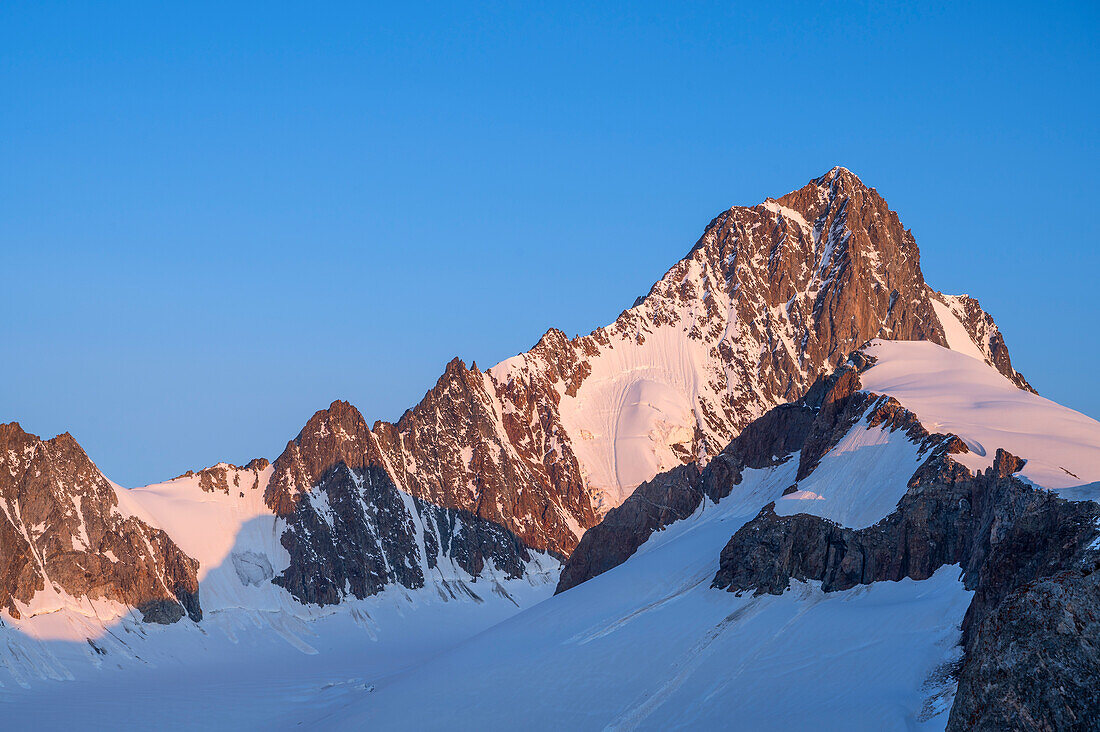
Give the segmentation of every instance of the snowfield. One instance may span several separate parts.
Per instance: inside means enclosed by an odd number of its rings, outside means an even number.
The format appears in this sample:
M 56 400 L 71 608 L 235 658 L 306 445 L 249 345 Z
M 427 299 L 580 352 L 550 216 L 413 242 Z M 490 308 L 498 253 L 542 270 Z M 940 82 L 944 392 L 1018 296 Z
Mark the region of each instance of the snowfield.
M 927 456 L 918 454 L 918 446 L 909 441 L 902 430 L 891 431 L 887 426 L 870 427 L 864 417 L 822 459 L 815 470 L 798 483 L 798 490 L 777 500 L 775 510 L 778 515 L 812 514 L 855 529 L 871 526 L 890 514 L 906 491 L 909 479 Z
M 953 456 L 973 471 L 991 466 L 998 447 L 1027 460 L 1021 474 L 1037 485 L 1058 491 L 1100 481 L 1100 422 L 1044 398 L 1017 388 L 992 367 L 963 354 L 929 342 L 872 341 L 864 351 L 878 361 L 859 378 L 865 391 L 890 395 L 915 414 L 929 432 L 954 433 L 966 442 L 972 453 Z
M 796 460 L 772 470 L 748 471 L 742 484 L 720 504 L 706 503 L 691 517 L 656 534 L 627 563 L 523 612 L 425 664 L 393 676 L 372 680 L 373 691 L 350 695 L 335 702 L 329 715 L 297 715 L 288 725 L 397 730 L 471 729 L 721 729 L 943 729 L 954 692 L 943 673 L 958 654 L 959 626 L 972 594 L 961 585 L 958 567 L 943 567 L 931 580 L 879 584 L 826 595 L 814 583 L 798 583 L 784 596 L 739 596 L 709 588 L 721 550 L 732 534 L 793 481 Z
M 557 568 L 500 584 L 503 595 L 485 580 L 465 585 L 477 598 L 458 590 L 453 598 L 435 583 L 414 592 L 395 585 L 379 595 L 323 608 L 298 604 L 282 589 L 270 584 L 269 609 L 228 608 L 204 614 L 200 625 L 186 619 L 169 626 L 142 623 L 134 610 L 106 622 L 67 609 L 22 621 L 17 632 L 5 627 L 0 653 L 0 710 L 6 727 L 14 729 L 116 729 L 120 726 L 151 729 L 267 729 L 288 725 L 288 715 L 321 714 L 338 700 L 364 695 L 373 681 L 419 663 L 552 595 L 557 579 Z M 67 632 L 83 632 L 68 640 L 34 638 L 36 626 L 63 623 Z
M 699 417 L 696 413 L 700 392 L 706 389 L 704 376 L 708 357 L 706 345 L 688 338 L 681 327 L 661 326 L 649 335 L 641 345 L 634 339 L 620 338 L 591 363 L 592 372 L 583 382 L 575 397 L 564 396 L 560 405 L 562 424 L 572 439 L 572 445 L 593 491 L 601 496 L 601 507 L 605 511 L 621 504 L 639 484 L 682 462 L 669 445 L 683 444 L 690 448 Z

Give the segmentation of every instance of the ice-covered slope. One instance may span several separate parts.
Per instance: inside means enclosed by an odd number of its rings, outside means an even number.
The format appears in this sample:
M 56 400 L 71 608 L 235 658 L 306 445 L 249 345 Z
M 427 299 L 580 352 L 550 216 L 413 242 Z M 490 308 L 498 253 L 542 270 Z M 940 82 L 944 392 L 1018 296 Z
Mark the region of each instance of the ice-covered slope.
M 975 471 L 990 466 L 999 447 L 1027 460 L 1021 474 L 1038 485 L 1052 489 L 1065 489 L 1100 481 L 1100 422 L 1018 387 L 983 362 L 932 343 L 875 340 L 864 351 L 877 362 L 859 378 L 865 390 L 890 395 L 915 414 L 930 431 L 954 433 L 964 440 L 971 452 L 955 458 Z

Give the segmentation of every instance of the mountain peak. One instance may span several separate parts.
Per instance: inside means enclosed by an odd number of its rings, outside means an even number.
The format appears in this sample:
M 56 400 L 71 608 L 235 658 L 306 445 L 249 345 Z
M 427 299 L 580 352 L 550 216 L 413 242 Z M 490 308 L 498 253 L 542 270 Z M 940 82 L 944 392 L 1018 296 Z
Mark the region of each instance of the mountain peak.
M 829 185 L 838 183 L 850 190 L 860 188 L 868 188 L 857 175 L 847 168 L 842 166 L 834 166 L 825 174 L 813 180 L 813 183 L 819 185 Z

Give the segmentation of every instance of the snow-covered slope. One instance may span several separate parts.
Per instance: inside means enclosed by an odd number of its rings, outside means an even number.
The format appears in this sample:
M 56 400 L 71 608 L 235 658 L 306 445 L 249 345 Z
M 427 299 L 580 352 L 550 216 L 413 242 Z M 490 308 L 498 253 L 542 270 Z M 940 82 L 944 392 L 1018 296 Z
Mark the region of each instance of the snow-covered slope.
M 551 595 L 557 570 L 547 574 L 502 582 L 503 595 L 476 581 L 467 585 L 477 596 L 457 592 L 454 598 L 434 584 L 418 591 L 394 586 L 378 595 L 323 609 L 301 605 L 280 588 L 284 605 L 257 610 L 227 609 L 207 614 L 201 624 L 149 625 L 127 615 L 105 625 L 83 615 L 83 634 L 69 640 L 36 638 L 27 631 L 56 620 L 54 616 L 32 618 L 15 633 L 5 627 L 0 653 L 0 708 L 6 728 L 52 730 L 133 728 L 227 730 L 285 728 L 291 715 L 322 714 L 334 703 L 364 695 L 376 679 L 419 664 Z
M 716 505 L 707 500 L 692 517 L 654 535 L 626 564 L 529 609 L 430 662 L 393 677 L 372 679 L 373 691 L 337 703 L 328 715 L 299 715 L 287 721 L 343 729 L 370 728 L 398 729 L 509 728 L 521 723 L 527 729 L 788 729 L 811 724 L 816 729 L 942 729 L 951 692 L 942 669 L 957 658 L 958 626 L 971 596 L 958 581 L 958 568 L 945 567 L 927 582 L 908 581 L 827 594 L 809 582 L 782 596 L 736 596 L 710 589 L 718 554 L 731 535 L 793 481 L 797 460 L 774 469 L 747 471 L 736 492 Z M 507 689 L 505 694 L 485 693 L 485 689 Z
M 877 360 L 874 366 L 859 377 L 866 390 L 892 396 L 916 415 L 930 431 L 951 433 L 963 438 L 971 452 L 955 458 L 975 471 L 990 466 L 999 447 L 1027 460 L 1021 474 L 1039 486 L 1052 489 L 1065 489 L 1100 481 L 1100 422 L 1018 387 L 983 362 L 928 342 L 902 342 L 875 340 L 864 352 Z
M 116 488 L 121 509 L 165 530 L 186 554 L 198 560 L 199 598 L 205 614 L 229 608 L 269 609 L 277 605 L 273 598 L 276 588 L 269 580 L 289 565 L 289 556 L 279 540 L 287 525 L 264 504 L 264 492 L 273 469 L 269 464 L 256 471 L 221 463 L 200 473 L 181 477 L 167 482 L 129 490 Z M 202 489 L 202 474 L 222 471 L 227 473 L 227 489 Z
M 894 510 L 898 501 L 907 490 L 909 479 L 928 455 L 906 433 L 886 424 L 869 424 L 869 414 L 865 414 L 822 459 L 813 472 L 795 484 L 796 490 L 781 497 L 776 503 L 775 512 L 780 515 L 807 513 L 823 517 L 842 525 L 857 528 L 873 525 Z

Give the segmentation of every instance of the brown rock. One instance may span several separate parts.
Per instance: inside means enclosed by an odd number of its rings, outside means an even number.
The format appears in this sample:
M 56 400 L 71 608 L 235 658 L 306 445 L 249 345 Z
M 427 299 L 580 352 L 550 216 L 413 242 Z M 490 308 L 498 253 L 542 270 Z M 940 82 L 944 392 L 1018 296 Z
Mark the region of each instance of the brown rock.
M 163 531 L 118 511 L 115 490 L 68 433 L 45 441 L 23 431 L 17 423 L 0 425 L 0 590 L 0 605 L 16 618 L 20 615 L 18 603 L 29 604 L 34 595 L 50 586 L 71 596 L 113 600 L 139 608 L 147 622 L 175 622 L 185 613 L 195 621 L 202 618 L 198 595 L 197 562 L 183 553 Z

